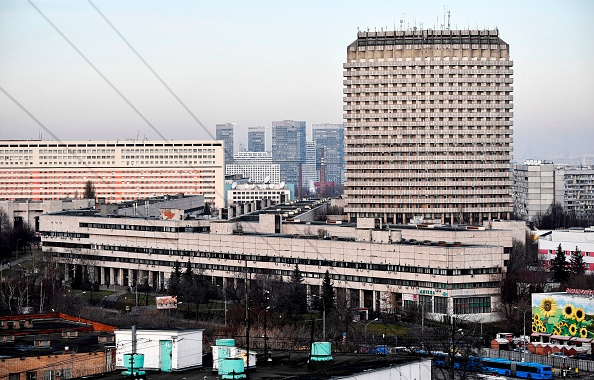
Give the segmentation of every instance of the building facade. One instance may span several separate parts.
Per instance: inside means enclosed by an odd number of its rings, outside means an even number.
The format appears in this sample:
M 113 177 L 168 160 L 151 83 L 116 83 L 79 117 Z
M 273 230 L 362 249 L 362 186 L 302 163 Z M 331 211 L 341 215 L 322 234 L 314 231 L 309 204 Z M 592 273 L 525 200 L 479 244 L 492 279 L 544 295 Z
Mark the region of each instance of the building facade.
M 512 149 L 512 65 L 508 44 L 500 38 L 498 30 L 407 30 L 403 31 L 359 32 L 355 41 L 348 46 L 344 72 L 345 163 L 346 173 L 345 194 L 350 201 L 346 211 L 351 219 L 362 217 L 377 217 L 389 223 L 403 223 L 415 218 L 435 220 L 444 223 L 465 223 L 480 224 L 483 220 L 510 219 L 512 212 L 510 161 Z
M 292 192 L 288 185 L 284 184 L 283 185 L 271 183 L 249 183 L 247 184 L 237 184 L 234 188 L 232 184 L 230 188 L 227 185 L 227 193 L 228 205 L 230 206 L 234 204 L 251 203 L 264 199 L 269 200 L 275 204 L 284 203 L 293 199 Z
M 312 124 L 312 140 L 316 143 L 317 155 L 317 169 L 320 170 L 322 152 L 322 148 L 324 150 L 325 182 L 333 182 L 339 185 L 343 185 L 344 159 L 344 128 L 342 124 L 327 124 Z
M 65 142 L 21 140 L 0 141 L 0 178 L 4 178 L 0 186 L 0 198 L 8 200 L 24 199 L 37 200 L 56 200 L 64 198 L 78 198 L 83 195 L 86 181 L 93 181 L 97 197 L 104 197 L 109 203 L 174 193 L 203 194 L 206 201 L 218 207 L 224 207 L 224 199 L 221 193 L 224 185 L 224 160 L 223 143 L 219 141 L 182 140 L 174 141 L 78 141 Z
M 276 184 L 280 183 L 280 165 L 277 163 L 272 163 L 272 156 L 271 152 L 257 151 L 255 152 L 250 151 L 246 152 L 238 152 L 234 157 L 234 164 L 228 164 L 225 166 L 226 175 L 232 175 L 239 174 L 255 183 L 269 183 Z
M 578 216 L 583 217 L 588 216 L 592 217 L 594 214 L 594 167 L 590 166 L 585 166 L 581 167 L 568 167 L 563 169 L 564 185 L 564 207 L 566 211 L 574 213 Z
M 224 142 L 225 155 L 224 157 L 226 165 L 233 162 L 234 152 L 234 130 L 237 124 L 233 123 L 227 123 L 223 124 L 216 124 L 216 139 Z
M 68 275 L 78 264 L 87 267 L 93 280 L 103 285 L 115 284 L 132 286 L 140 279 L 147 278 L 150 286 L 157 289 L 166 287 L 175 262 L 187 262 L 222 286 L 233 285 L 245 274 L 247 261 L 248 272 L 266 276 L 281 276 L 288 280 L 297 264 L 309 291 L 317 294 L 326 271 L 330 273 L 338 297 L 347 299 L 353 309 L 360 307 L 379 312 L 393 313 L 422 302 L 427 312 L 435 318 L 453 314 L 485 321 L 497 320 L 499 308 L 499 283 L 496 279 L 504 269 L 512 246 L 512 229 L 411 226 L 382 225 L 379 219 L 360 218 L 357 224 L 332 224 L 308 221 L 324 203 L 296 205 L 291 211 L 284 205 L 277 205 L 254 221 L 242 220 L 223 221 L 201 220 L 165 220 L 121 217 L 109 218 L 75 212 L 43 215 L 40 219 L 43 249 L 51 252 Z
M 266 151 L 266 127 L 248 127 L 248 151 L 255 152 L 262 152 Z
M 583 229 L 559 230 L 554 230 L 539 237 L 538 244 L 539 260 L 543 262 L 545 266 L 550 266 L 551 261 L 555 258 L 558 247 L 561 246 L 561 249 L 565 252 L 567 261 L 569 264 L 572 251 L 580 250 L 587 273 L 594 273 L 594 227 Z
M 303 189 L 302 196 L 305 196 L 305 194 L 312 194 L 312 195 L 316 193 L 315 183 L 319 181 L 319 174 L 317 166 L 317 156 L 316 143 L 312 141 L 306 141 L 306 151 L 305 162 L 301 166 L 301 188 Z
M 294 184 L 299 184 L 299 166 L 304 163 L 306 155 L 306 121 L 282 120 L 284 121 L 272 121 L 272 156 L 273 162 L 280 165 L 281 181 Z
M 514 211 L 517 216 L 527 221 L 533 221 L 538 214 L 544 214 L 552 203 L 556 202 L 563 205 L 564 199 L 564 179 L 563 172 L 558 170 L 555 165 L 551 162 L 535 160 L 527 160 L 521 165 L 514 165 L 513 170 L 513 187 Z

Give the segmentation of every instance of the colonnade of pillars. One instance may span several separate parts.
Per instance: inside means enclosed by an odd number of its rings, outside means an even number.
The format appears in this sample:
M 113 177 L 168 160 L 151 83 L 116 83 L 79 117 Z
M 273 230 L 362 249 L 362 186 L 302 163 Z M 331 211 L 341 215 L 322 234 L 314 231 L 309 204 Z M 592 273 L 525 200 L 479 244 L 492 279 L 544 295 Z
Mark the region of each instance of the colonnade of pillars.
M 92 283 L 97 283 L 102 286 L 127 286 L 144 285 L 146 282 L 151 288 L 160 290 L 166 288 L 167 284 L 164 272 L 142 269 L 119 268 L 96 266 L 86 266 Z M 72 280 L 76 272 L 77 264 L 64 264 L 65 280 L 68 282 Z
M 130 286 L 143 285 L 147 282 L 152 289 L 161 290 L 166 288 L 170 273 L 160 271 L 142 269 L 103 267 L 105 266 L 86 266 L 91 283 L 98 283 L 102 286 Z M 379 311 L 381 292 L 372 290 L 345 288 L 335 287 L 337 294 L 337 299 L 348 300 L 350 308 L 367 309 L 370 311 Z M 236 278 L 216 277 L 212 280 L 225 289 L 229 286 L 239 286 Z M 68 282 L 72 280 L 78 264 L 64 264 L 65 280 Z M 319 285 L 308 285 L 307 294 L 320 294 L 321 288 Z

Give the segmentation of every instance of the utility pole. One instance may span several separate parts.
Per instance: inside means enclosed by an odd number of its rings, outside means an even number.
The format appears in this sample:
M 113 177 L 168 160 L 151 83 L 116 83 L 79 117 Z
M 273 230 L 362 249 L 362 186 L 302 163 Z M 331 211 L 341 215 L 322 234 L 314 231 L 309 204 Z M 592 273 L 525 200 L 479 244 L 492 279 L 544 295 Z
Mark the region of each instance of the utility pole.
M 246 366 L 245 371 L 246 379 L 249 380 L 249 375 L 250 353 L 249 349 L 250 345 L 249 335 L 250 331 L 249 304 L 249 296 L 248 273 L 248 265 L 247 254 L 244 253 L 245 267 L 245 301 L 246 323 Z

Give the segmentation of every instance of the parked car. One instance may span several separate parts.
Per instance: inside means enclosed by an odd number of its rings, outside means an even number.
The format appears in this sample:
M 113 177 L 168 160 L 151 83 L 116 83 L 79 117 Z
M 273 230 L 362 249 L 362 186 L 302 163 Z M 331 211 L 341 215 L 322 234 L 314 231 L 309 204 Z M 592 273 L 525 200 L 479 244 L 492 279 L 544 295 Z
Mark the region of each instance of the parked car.
M 562 358 L 568 358 L 570 357 L 566 355 L 561 352 L 555 352 L 551 354 L 551 357 Z

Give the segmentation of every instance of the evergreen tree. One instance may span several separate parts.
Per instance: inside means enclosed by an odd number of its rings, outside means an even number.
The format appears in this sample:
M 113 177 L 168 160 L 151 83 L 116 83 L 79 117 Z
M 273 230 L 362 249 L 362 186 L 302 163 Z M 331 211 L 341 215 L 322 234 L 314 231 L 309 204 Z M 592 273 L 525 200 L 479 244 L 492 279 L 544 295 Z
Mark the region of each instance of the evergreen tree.
M 182 287 L 186 287 L 191 288 L 194 282 L 194 275 L 191 263 L 189 258 L 186 264 L 185 270 L 182 275 L 181 281 L 182 283 Z
M 292 274 L 291 277 L 291 282 L 301 284 L 303 281 L 303 276 L 298 266 L 298 264 L 296 264 Z
M 570 258 L 570 263 L 571 273 L 575 275 L 583 275 L 585 272 L 585 265 L 582 254 L 577 245 L 575 251 L 572 251 Z
M 567 262 L 565 253 L 562 249 L 561 244 L 559 244 L 556 254 L 555 258 L 551 262 L 551 266 L 550 271 L 552 274 L 553 280 L 559 282 L 565 282 L 569 279 L 570 273 Z
M 182 275 L 180 265 L 178 261 L 175 261 L 173 270 L 169 280 L 169 285 L 168 290 L 170 295 L 177 296 L 180 290 L 181 281 L 181 277 Z
M 95 199 L 96 197 L 96 192 L 95 187 L 92 181 L 88 180 L 85 184 L 85 186 L 83 196 L 84 199 Z
M 335 297 L 333 283 L 330 274 L 328 270 L 326 270 L 323 280 L 322 287 L 322 293 L 321 297 L 327 314 L 329 310 L 334 309 L 335 305 Z

